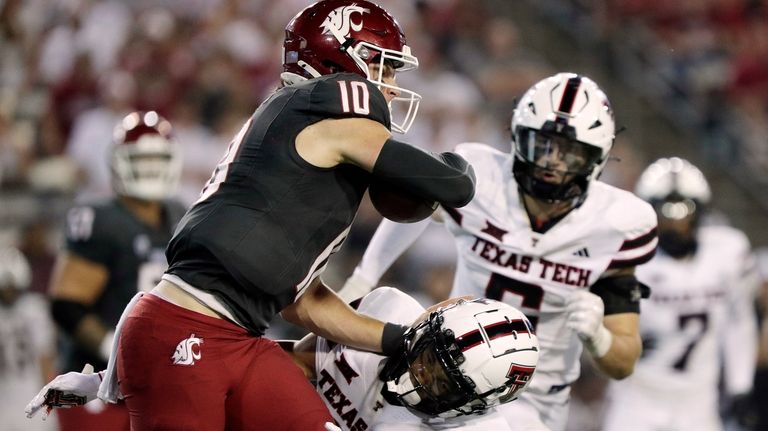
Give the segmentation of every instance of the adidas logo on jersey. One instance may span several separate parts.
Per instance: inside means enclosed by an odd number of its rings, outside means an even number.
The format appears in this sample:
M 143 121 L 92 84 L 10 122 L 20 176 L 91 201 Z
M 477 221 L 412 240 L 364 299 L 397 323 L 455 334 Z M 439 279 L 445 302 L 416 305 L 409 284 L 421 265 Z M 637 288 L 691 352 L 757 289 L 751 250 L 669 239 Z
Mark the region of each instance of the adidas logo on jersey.
M 203 341 L 203 339 L 194 336 L 196 335 L 192 333 L 190 337 L 183 340 L 177 345 L 174 353 L 171 358 L 174 365 L 194 365 L 196 361 L 201 359 L 201 355 L 202 353 L 200 345 Z
M 584 248 L 580 249 L 572 254 L 575 256 L 586 257 L 590 257 L 588 250 L 585 246 Z

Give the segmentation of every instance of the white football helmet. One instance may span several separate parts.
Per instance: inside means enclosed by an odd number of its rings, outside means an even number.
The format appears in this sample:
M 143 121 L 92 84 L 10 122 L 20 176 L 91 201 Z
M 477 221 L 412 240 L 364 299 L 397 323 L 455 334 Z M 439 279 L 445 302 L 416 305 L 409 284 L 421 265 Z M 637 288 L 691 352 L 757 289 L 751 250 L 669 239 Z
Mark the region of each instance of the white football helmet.
M 13 247 L 0 248 L 0 288 L 12 288 L 18 290 L 24 290 L 28 289 L 31 283 L 31 272 L 29 264 L 25 256 L 17 249 Z
M 659 159 L 646 168 L 641 175 L 635 187 L 635 194 L 652 204 L 659 218 L 659 247 L 666 253 L 673 257 L 679 258 L 695 252 L 697 248 L 696 231 L 705 208 L 711 198 L 710 187 L 703 173 L 689 161 L 676 157 Z
M 170 123 L 154 111 L 146 112 L 131 112 L 115 128 L 111 157 L 112 185 L 116 194 L 150 201 L 156 201 L 170 197 L 175 191 L 181 175 L 182 164 L 177 145 L 172 137 Z
M 423 418 L 444 418 L 483 413 L 489 408 L 516 399 L 528 385 L 537 365 L 539 354 L 539 345 L 531 324 L 525 315 L 510 305 L 489 299 L 478 299 L 469 302 L 463 301 L 432 313 L 427 319 L 414 325 L 407 333 L 404 352 L 401 356 L 390 358 L 380 376 L 386 383 L 385 397 L 388 401 L 402 405 Z
M 528 90 L 519 102 L 514 112 L 511 123 L 513 163 L 513 172 L 518 185 L 528 194 L 536 198 L 548 201 L 559 201 L 585 197 L 591 181 L 598 178 L 606 163 L 615 138 L 615 123 L 613 111 L 607 97 L 594 81 L 586 77 L 571 73 L 560 73 L 540 81 Z
M 695 166 L 686 160 L 676 157 L 662 158 L 649 165 L 642 173 L 636 185 L 635 194 L 647 201 L 658 201 L 666 199 L 672 195 L 696 201 L 702 204 L 709 204 L 711 197 L 711 193 L 709 185 L 703 173 Z

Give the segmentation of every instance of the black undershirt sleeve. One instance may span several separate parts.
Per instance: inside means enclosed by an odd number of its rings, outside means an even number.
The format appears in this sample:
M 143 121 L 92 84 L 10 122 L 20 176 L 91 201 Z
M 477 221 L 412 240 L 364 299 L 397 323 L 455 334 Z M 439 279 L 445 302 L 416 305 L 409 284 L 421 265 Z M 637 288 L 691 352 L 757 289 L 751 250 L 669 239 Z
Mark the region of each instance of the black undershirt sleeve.
M 629 312 L 640 313 L 640 299 L 650 297 L 650 288 L 644 284 L 640 283 L 634 275 L 625 275 L 623 276 L 610 277 L 600 279 L 591 286 L 590 291 L 594 294 L 600 296 L 604 303 L 604 310 L 605 315 L 615 314 Z
M 461 207 L 467 204 L 473 198 L 475 190 L 475 177 L 473 168 L 468 162 L 456 153 L 446 152 L 437 154 L 424 151 L 411 145 L 389 138 L 383 147 L 373 168 L 372 174 L 378 178 L 404 188 L 416 195 L 429 200 L 434 200 L 447 207 Z

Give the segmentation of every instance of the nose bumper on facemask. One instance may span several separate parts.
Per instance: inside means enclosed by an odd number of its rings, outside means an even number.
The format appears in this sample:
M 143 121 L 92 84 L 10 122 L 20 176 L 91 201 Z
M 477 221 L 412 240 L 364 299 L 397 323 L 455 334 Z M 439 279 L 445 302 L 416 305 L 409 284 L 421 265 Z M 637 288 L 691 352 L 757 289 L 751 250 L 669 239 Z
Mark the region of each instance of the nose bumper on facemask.
M 393 380 L 387 381 L 387 389 L 391 392 L 400 396 L 401 400 L 411 405 L 416 405 L 422 401 L 416 390 L 416 388 L 410 378 L 409 373 L 406 372 L 397 379 Z

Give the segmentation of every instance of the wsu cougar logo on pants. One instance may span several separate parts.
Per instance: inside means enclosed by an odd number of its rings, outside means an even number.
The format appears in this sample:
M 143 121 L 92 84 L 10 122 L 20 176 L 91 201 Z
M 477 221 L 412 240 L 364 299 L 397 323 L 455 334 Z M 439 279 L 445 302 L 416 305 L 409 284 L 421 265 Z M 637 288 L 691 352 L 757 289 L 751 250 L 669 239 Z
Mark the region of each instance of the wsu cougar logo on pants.
M 201 349 L 200 345 L 204 340 L 201 338 L 195 337 L 195 334 L 191 334 L 189 338 L 183 340 L 177 345 L 174 353 L 171 358 L 174 365 L 194 365 L 196 360 L 201 360 Z

